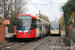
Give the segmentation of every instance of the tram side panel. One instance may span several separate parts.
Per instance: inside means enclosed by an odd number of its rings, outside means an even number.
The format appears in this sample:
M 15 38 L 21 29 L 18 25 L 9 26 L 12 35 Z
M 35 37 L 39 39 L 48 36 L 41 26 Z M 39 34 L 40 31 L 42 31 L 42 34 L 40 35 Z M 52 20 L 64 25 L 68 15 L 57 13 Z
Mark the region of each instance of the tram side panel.
M 47 22 L 47 35 L 49 32 L 49 24 Z
M 49 32 L 46 33 L 50 34 L 50 24 L 48 23 L 47 27 L 47 31 Z
M 45 22 L 44 24 L 44 35 L 48 34 L 47 33 L 47 26 Z
M 61 37 L 61 26 L 59 22 L 59 33 Z
M 42 32 L 44 36 L 45 33 L 45 27 L 43 22 L 42 27 Z
M 43 29 L 44 35 L 48 34 L 49 32 L 49 24 L 48 23 L 44 23 L 43 25 Z
M 45 27 L 45 29 L 46 33 L 44 34 L 48 34 L 48 24 L 46 22 Z
M 48 28 L 49 32 L 48 32 L 50 35 L 50 22 Z
M 40 33 L 39 24 L 37 24 L 36 27 L 36 37 L 37 37 L 41 36 L 38 34 Z
M 43 34 L 42 29 L 42 24 L 41 20 L 37 20 L 36 23 L 36 37 L 38 37 L 42 36 L 42 32 Z

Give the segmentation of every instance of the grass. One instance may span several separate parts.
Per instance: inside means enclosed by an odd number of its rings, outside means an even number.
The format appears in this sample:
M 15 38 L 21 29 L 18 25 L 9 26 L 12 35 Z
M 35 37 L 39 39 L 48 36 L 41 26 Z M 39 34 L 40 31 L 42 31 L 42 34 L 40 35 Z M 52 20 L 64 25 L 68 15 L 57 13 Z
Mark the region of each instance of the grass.
M 1 43 L 0 41 L 0 45 L 4 45 Z

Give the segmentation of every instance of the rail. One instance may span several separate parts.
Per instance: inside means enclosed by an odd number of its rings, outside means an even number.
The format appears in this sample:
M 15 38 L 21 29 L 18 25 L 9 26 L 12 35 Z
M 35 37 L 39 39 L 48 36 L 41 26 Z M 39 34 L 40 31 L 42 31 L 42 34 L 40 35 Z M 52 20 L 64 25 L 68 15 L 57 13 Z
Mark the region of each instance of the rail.
M 50 37 L 46 39 L 36 46 L 31 50 L 35 50 L 35 48 L 36 48 L 43 43 L 50 38 Z
M 58 38 L 58 35 L 57 37 L 52 48 L 52 50 L 54 50 L 54 47 Z

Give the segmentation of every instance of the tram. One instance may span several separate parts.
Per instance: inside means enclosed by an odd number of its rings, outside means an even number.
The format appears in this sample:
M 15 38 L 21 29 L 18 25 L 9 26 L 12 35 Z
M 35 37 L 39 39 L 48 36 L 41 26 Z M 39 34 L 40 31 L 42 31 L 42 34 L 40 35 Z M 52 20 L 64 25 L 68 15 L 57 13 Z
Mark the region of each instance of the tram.
M 40 18 L 30 14 L 19 14 L 16 18 L 17 22 L 17 26 L 16 37 L 19 38 L 34 38 L 46 35 L 47 33 L 48 35 L 49 29 L 48 25 L 49 27 L 49 22 L 46 21 Z
M 59 21 L 52 21 L 50 25 L 50 34 L 57 34 L 61 35 L 61 29 Z

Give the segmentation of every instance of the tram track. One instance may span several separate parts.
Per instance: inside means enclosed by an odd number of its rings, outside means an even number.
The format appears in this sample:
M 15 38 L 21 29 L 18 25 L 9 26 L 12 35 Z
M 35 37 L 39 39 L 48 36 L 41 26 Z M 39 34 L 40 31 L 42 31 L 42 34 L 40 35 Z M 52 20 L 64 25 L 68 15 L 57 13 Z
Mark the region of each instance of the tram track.
M 43 43 L 50 38 L 50 37 L 46 39 L 36 46 L 31 50 L 33 50 Z
M 54 48 L 51 50 L 58 50 L 62 49 L 61 44 L 61 37 L 58 37 L 55 42 L 54 44 Z
M 16 48 L 22 46 L 20 45 L 21 43 L 14 42 L 14 43 L 7 45 L 6 45 L 2 47 L 1 48 L 0 50 L 14 50 Z M 22 44 L 25 45 L 27 43 Z
M 51 37 L 49 35 L 48 37 L 42 38 L 38 40 L 30 42 L 26 45 L 19 47 L 13 50 L 19 50 L 17 49 L 24 50 L 33 50 L 35 48 L 37 48 L 35 47 L 41 45 L 43 41 L 44 43 L 45 41 L 46 40 Z M 40 45 L 38 45 L 38 44 L 39 44 Z M 44 40 L 44 39 L 45 39 L 45 40 Z
M 25 49 L 27 50 L 27 46 L 31 46 L 32 45 L 32 48 L 41 42 L 43 40 L 49 37 L 40 38 L 36 40 L 35 39 L 29 42 L 12 42 L 0 47 L 0 50 L 20 50 L 21 49 L 21 50 L 25 50 L 21 48 L 23 48 L 26 47 Z M 28 50 L 29 50 L 29 49 Z
M 58 36 L 56 37 L 50 37 L 43 41 L 32 49 L 33 50 L 55 50 L 55 46 L 57 42 L 59 37 Z
M 18 42 L 12 42 L 10 43 L 5 44 L 7 45 L 0 46 L 0 50 L 4 48 L 8 48 L 8 47 L 13 45 L 17 43 Z
M 21 49 L 21 48 L 34 42 L 36 41 L 31 41 L 29 42 L 12 42 L 5 45 L 1 47 L 0 46 L 0 50 L 12 50 Z
M 31 41 L 26 43 L 24 42 L 16 42 L 10 43 L 10 46 L 9 44 L 5 46 L 1 49 L 0 50 L 56 50 L 58 48 L 55 48 L 56 46 L 59 42 L 57 41 L 61 40 L 59 38 L 61 37 L 55 36 L 46 36 L 48 37 L 40 38 L 41 39 Z M 60 48 L 59 47 L 59 49 L 60 49 Z
M 57 37 L 54 44 L 52 48 L 52 50 L 54 50 L 54 48 L 56 44 L 58 37 L 57 35 Z

